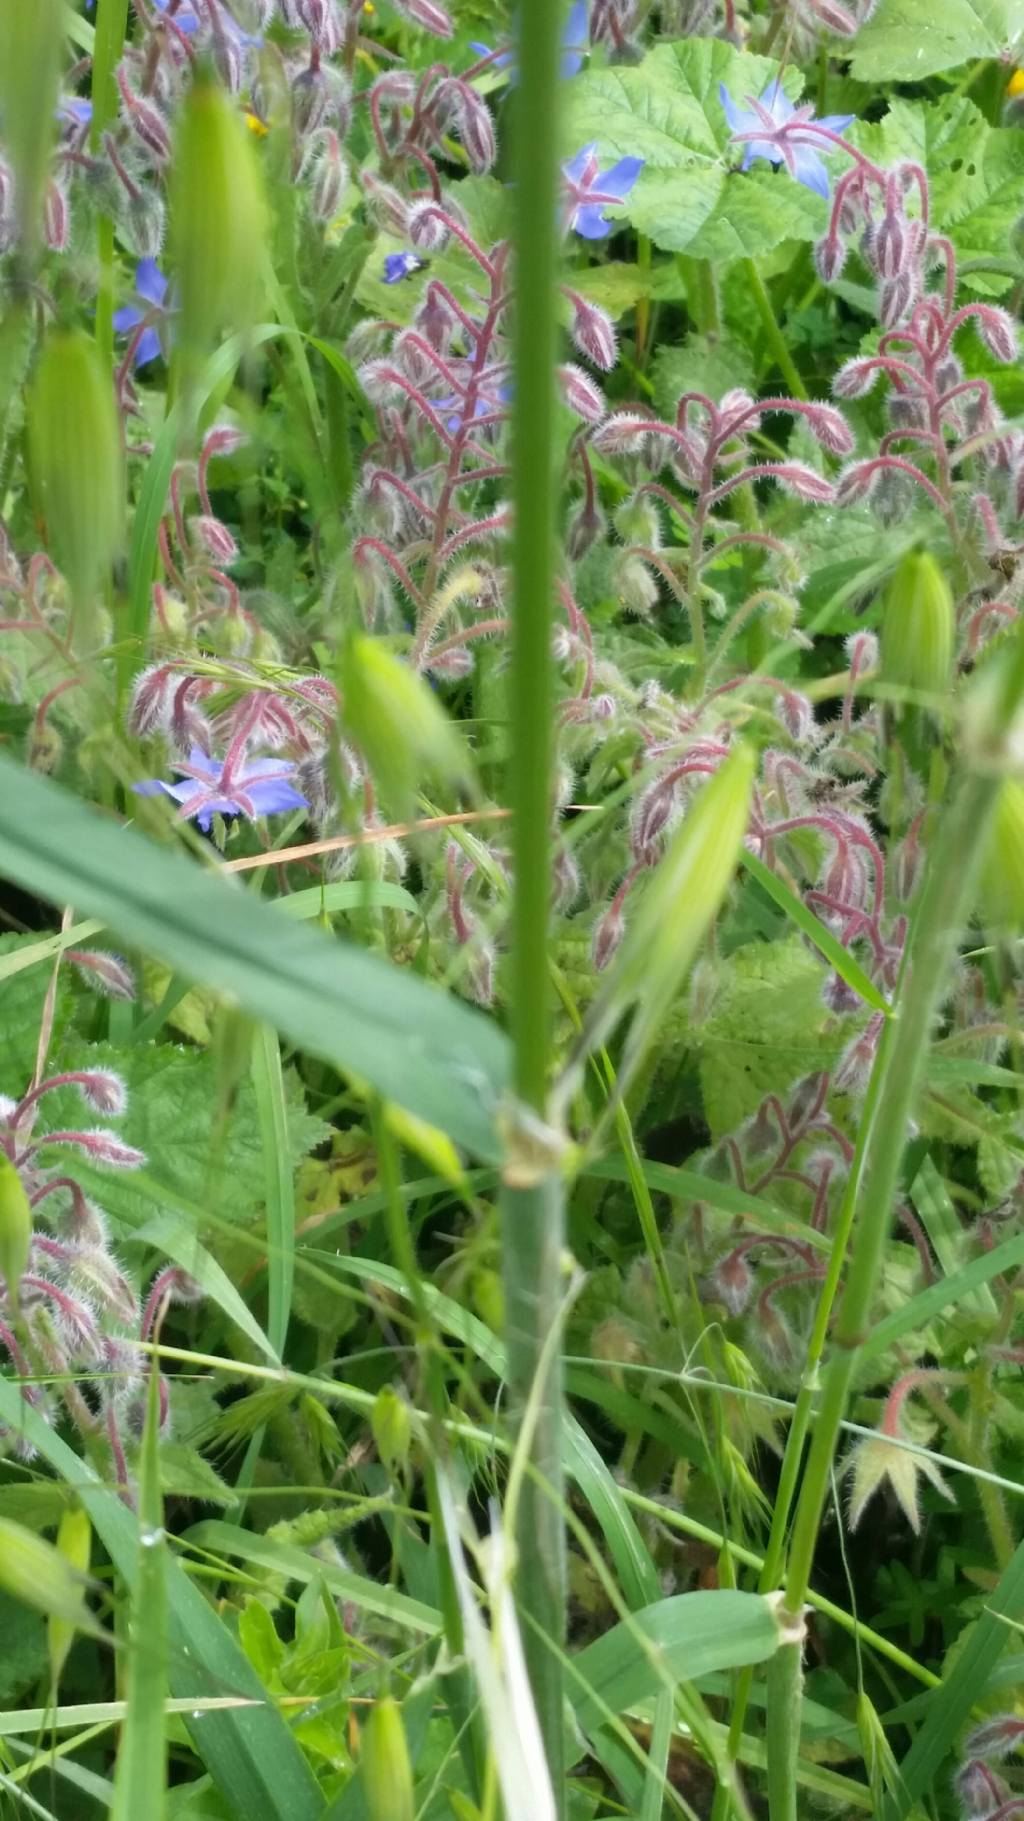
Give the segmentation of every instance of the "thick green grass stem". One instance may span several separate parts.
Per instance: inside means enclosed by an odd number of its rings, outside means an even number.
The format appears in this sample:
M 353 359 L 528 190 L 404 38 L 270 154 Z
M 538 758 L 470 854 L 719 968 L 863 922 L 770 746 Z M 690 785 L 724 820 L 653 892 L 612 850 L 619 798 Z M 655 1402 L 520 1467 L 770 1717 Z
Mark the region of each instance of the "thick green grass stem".
M 917 915 L 912 927 L 892 1038 L 880 1051 L 875 1066 L 878 1101 L 884 1112 L 873 1128 L 856 1207 L 855 1243 L 833 1335 L 831 1359 L 824 1376 L 821 1400 L 795 1516 L 785 1591 L 788 1612 L 799 1615 L 807 1595 L 820 1523 L 831 1483 L 836 1449 L 861 1346 L 866 1337 L 885 1257 L 906 1138 L 926 1060 L 931 1023 L 950 974 L 958 939 L 972 909 L 974 884 L 1000 782 L 996 769 L 963 776 L 936 839 Z M 780 1652 L 769 1677 L 768 1736 L 771 1821 L 795 1821 L 798 1732 L 792 1721 L 794 1679 L 800 1681 L 800 1647 L 788 1644 Z M 1019 642 L 1005 679 L 992 730 L 992 750 L 997 752 L 1024 693 L 1024 641 Z
M 514 600 L 510 694 L 511 750 L 508 797 L 513 810 L 514 899 L 512 909 L 511 1002 L 515 1092 L 525 1112 L 543 1119 L 547 1100 L 550 1036 L 548 969 L 552 802 L 553 690 L 551 632 L 555 569 L 555 365 L 557 341 L 559 43 L 564 7 L 549 0 L 522 0 L 519 12 L 519 82 L 516 94 L 514 175 L 515 221 L 515 403 L 512 458 L 515 525 L 513 554 Z M 528 1474 L 517 1509 L 517 1595 L 524 1618 L 524 1647 L 559 1813 L 565 1805 L 564 1738 L 561 1654 L 565 1631 L 565 1562 L 562 1518 L 562 1387 L 559 1349 L 544 1350 L 559 1316 L 564 1213 L 563 1185 L 557 1171 L 525 1177 L 513 1169 L 502 1199 L 503 1273 L 510 1396 L 514 1413 L 523 1411 L 531 1395 L 540 1400 Z
M 808 395 L 800 374 L 793 360 L 775 314 L 769 293 L 755 261 L 748 257 L 740 262 L 740 268 L 748 284 L 764 330 L 768 347 L 780 372 L 794 397 L 806 401 Z

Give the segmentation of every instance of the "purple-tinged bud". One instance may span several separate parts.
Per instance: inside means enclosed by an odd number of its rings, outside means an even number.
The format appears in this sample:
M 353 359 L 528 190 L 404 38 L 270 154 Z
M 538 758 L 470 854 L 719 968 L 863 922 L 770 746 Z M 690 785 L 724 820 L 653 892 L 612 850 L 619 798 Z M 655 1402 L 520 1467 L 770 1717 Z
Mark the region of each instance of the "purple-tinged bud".
M 837 503 L 841 506 L 859 504 L 868 499 L 876 483 L 879 471 L 872 461 L 861 461 L 852 464 L 841 474 L 837 482 L 835 495 Z
M 773 471 L 773 477 L 784 490 L 793 494 L 798 498 L 814 502 L 827 503 L 835 500 L 836 492 L 832 484 L 807 464 L 800 462 L 786 462 L 776 466 Z
M 837 0 L 811 0 L 814 14 L 826 28 L 843 37 L 852 37 L 858 31 L 861 21 Z
M 122 1116 L 127 1109 L 127 1091 L 124 1081 L 112 1071 L 100 1069 L 72 1073 L 66 1080 L 74 1084 L 91 1110 L 107 1116 Z
M 664 438 L 656 432 L 651 432 L 648 420 L 634 413 L 619 411 L 606 418 L 594 436 L 594 447 L 607 454 L 638 455 L 650 458 L 651 446 L 656 443 L 663 449 L 667 448 L 668 441 L 667 432 Z
M 897 429 L 925 429 L 928 424 L 928 402 L 921 394 L 894 390 L 889 393 L 886 402 L 887 415 L 892 426 Z
M 862 1002 L 859 996 L 838 973 L 831 972 L 822 989 L 822 1003 L 831 1011 L 839 1015 L 845 1015 L 857 1011 L 861 1008 Z
M 869 248 L 870 262 L 878 276 L 884 280 L 894 279 L 904 270 L 909 250 L 906 219 L 896 197 L 894 186 L 890 183 L 885 212 L 872 233 Z
M 747 1308 L 754 1286 L 754 1280 L 744 1252 L 737 1248 L 719 1261 L 710 1279 L 710 1287 L 713 1295 L 724 1304 L 732 1315 L 740 1315 Z
M 914 481 L 900 469 L 882 468 L 871 496 L 871 508 L 879 523 L 887 528 L 902 522 L 914 504 Z
M 571 560 L 578 563 L 605 534 L 607 529 L 606 515 L 597 504 L 584 498 L 578 511 L 569 520 L 567 531 L 567 550 Z
M 849 454 L 854 446 L 854 438 L 845 419 L 839 411 L 827 405 L 815 404 L 804 413 L 807 422 L 817 441 L 831 453 L 841 456 Z
M 859 398 L 869 393 L 874 386 L 879 376 L 880 368 L 877 363 L 868 358 L 856 357 L 845 362 L 840 368 L 835 376 L 832 389 L 835 396 L 847 399 Z
M 887 329 L 895 327 L 908 313 L 917 298 L 920 286 L 919 276 L 915 271 L 903 270 L 894 278 L 883 281 L 879 293 L 879 316 L 883 327 Z
M 479 946 L 472 958 L 468 971 L 467 982 L 473 998 L 480 1006 L 489 1007 L 494 1003 L 495 988 L 496 956 L 492 945 L 487 942 Z
M 809 700 L 800 692 L 788 688 L 778 692 L 775 701 L 775 710 L 793 741 L 802 742 L 808 740 L 814 732 L 815 726 L 813 709 Z
M 407 234 L 412 243 L 419 251 L 434 254 L 444 249 L 450 238 L 450 228 L 439 205 L 428 197 L 414 202 L 409 206 L 407 216 Z
M 309 68 L 299 73 L 291 84 L 291 103 L 293 126 L 297 138 L 301 141 L 319 130 L 324 121 L 329 101 L 327 80 L 322 68 Z
M 444 38 L 451 38 L 454 31 L 453 23 L 445 9 L 435 0 L 395 0 L 396 9 L 413 23 L 419 25 L 436 36 Z
M 633 814 L 630 835 L 630 845 L 634 856 L 648 864 L 653 864 L 658 855 L 661 838 L 668 827 L 676 807 L 675 787 L 669 782 L 658 780 L 639 797 Z
M 865 905 L 868 884 L 866 868 L 858 853 L 847 842 L 838 845 L 834 856 L 825 869 L 822 882 L 825 892 L 845 907 L 860 909 Z
M 211 47 L 214 67 L 221 82 L 229 94 L 237 96 L 242 88 L 243 72 L 243 51 L 241 42 L 232 34 L 218 30 L 213 36 Z
M 1012 1754 L 1024 1748 L 1024 1717 L 1018 1714 L 1003 1714 L 989 1719 L 974 1729 L 966 1739 L 964 1748 L 968 1756 L 1002 1762 Z
M 617 336 L 611 317 L 604 309 L 574 293 L 572 300 L 574 308 L 571 333 L 578 349 L 602 371 L 609 371 L 614 367 L 617 357 Z
M 987 349 L 997 361 L 1006 364 L 1014 363 L 1018 355 L 1017 326 L 1007 311 L 993 305 L 977 305 L 975 312 L 975 320 L 982 339 Z
M 66 250 L 70 236 L 70 213 L 67 194 L 60 184 L 52 180 L 47 184 L 44 207 L 44 236 L 46 245 L 51 251 L 62 252 Z
M 625 932 L 625 918 L 621 907 L 616 898 L 596 925 L 592 945 L 592 952 L 594 965 L 598 972 L 603 971 L 609 964 L 619 947 Z
M 160 169 L 169 162 L 171 154 L 171 141 L 167 126 L 159 110 L 149 101 L 135 94 L 130 87 L 123 63 L 117 70 L 117 80 L 122 102 L 122 117 L 138 147 L 146 154 L 149 161 Z
M 968 1760 L 955 1777 L 955 1787 L 964 1817 L 984 1821 L 1000 1810 L 1012 1796 L 1009 1785 L 980 1760 Z
M 399 238 L 404 238 L 407 230 L 408 204 L 396 188 L 381 181 L 368 172 L 362 174 L 361 179 L 364 201 L 373 222 L 383 230 Z
M 585 371 L 574 363 L 566 363 L 557 370 L 564 400 L 571 410 L 585 422 L 596 425 L 602 422 L 607 414 L 607 406 L 600 389 Z
M 324 132 L 316 157 L 309 192 L 311 210 L 316 220 L 330 222 L 337 214 L 347 178 L 347 168 L 337 135 L 332 129 Z
M 227 457 L 235 453 L 249 441 L 247 433 L 238 427 L 229 423 L 213 425 L 205 435 L 202 448 L 202 457 L 205 462 L 217 457 Z
M 851 1041 L 841 1055 L 834 1074 L 834 1086 L 840 1092 L 846 1093 L 859 1100 L 866 1091 L 872 1070 L 884 1020 L 881 1015 L 874 1015 L 862 1032 Z
M 818 1071 L 801 1078 L 792 1091 L 787 1108 L 789 1123 L 793 1129 L 799 1130 L 820 1106 L 824 1097 L 823 1090 L 827 1079 L 822 1072 Z
M 814 250 L 815 265 L 823 283 L 829 284 L 835 281 L 841 273 L 847 257 L 847 249 L 844 243 L 837 235 L 829 234 L 816 243 Z
M 64 744 L 61 734 L 49 721 L 33 719 L 26 735 L 25 755 L 28 768 L 45 776 L 52 775 L 63 756 Z
M 873 632 L 865 631 L 857 631 L 846 638 L 844 645 L 844 650 L 852 675 L 859 678 L 876 671 L 879 660 L 879 640 Z
M 62 1131 L 47 1133 L 35 1141 L 33 1148 L 38 1149 L 54 1146 L 67 1146 L 81 1151 L 95 1162 L 114 1168 L 134 1169 L 143 1167 L 147 1160 L 143 1152 L 124 1143 L 113 1134 L 101 1127 L 91 1131 Z
M 452 681 L 463 679 L 473 673 L 475 660 L 468 646 L 455 646 L 446 650 L 435 657 L 428 657 L 424 667 L 427 673 Z
M 299 21 L 317 45 L 321 45 L 328 30 L 331 10 L 328 0 L 296 0 L 296 10 Z
M 942 393 L 949 391 L 963 380 L 963 371 L 960 361 L 950 352 L 945 358 L 938 363 L 935 369 L 935 386 Z
M 167 728 L 172 708 L 173 696 L 179 680 L 173 666 L 164 664 L 149 667 L 141 672 L 136 679 L 126 721 L 129 732 L 140 738 Z
M 229 566 L 238 559 L 239 551 L 236 541 L 227 526 L 214 516 L 207 514 L 197 514 L 188 519 L 188 529 L 194 541 L 221 567 Z
M 461 103 L 457 115 L 459 134 L 472 171 L 477 175 L 485 175 L 491 171 L 497 159 L 497 146 L 491 113 L 483 99 L 470 85 L 462 84 L 460 88 Z
M 122 957 L 100 951 L 68 950 L 66 956 L 89 986 L 109 997 L 133 1002 L 136 996 L 136 984 L 134 974 Z

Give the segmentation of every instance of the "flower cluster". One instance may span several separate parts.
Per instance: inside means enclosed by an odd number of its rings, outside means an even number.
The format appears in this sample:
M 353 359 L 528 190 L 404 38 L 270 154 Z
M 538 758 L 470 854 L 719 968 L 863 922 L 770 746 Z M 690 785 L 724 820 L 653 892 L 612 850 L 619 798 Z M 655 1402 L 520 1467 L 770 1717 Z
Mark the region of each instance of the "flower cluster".
M 82 1188 L 75 1171 L 76 1157 L 99 1169 L 134 1170 L 145 1165 L 145 1157 L 106 1124 L 83 1126 L 61 1123 L 43 1131 L 35 1129 L 53 1094 L 77 1093 L 89 1113 L 103 1121 L 122 1116 L 127 1108 L 126 1089 L 118 1074 L 102 1067 L 59 1072 L 35 1083 L 19 1098 L 0 1101 L 0 1150 L 15 1171 L 32 1218 L 24 1269 L 0 1288 L 0 1344 L 17 1373 L 22 1400 L 46 1423 L 69 1418 L 88 1447 L 108 1450 L 115 1483 L 126 1501 L 133 1495 L 128 1450 L 142 1429 L 148 1360 L 137 1344 L 150 1338 L 170 1301 L 195 1301 L 202 1293 L 190 1278 L 172 1266 L 157 1272 L 142 1305 L 111 1246 L 106 1215 Z M 2 1435 L 2 1446 L 22 1460 L 31 1459 L 35 1450 L 27 1437 L 12 1426 Z M 124 972 L 110 957 L 81 956 L 91 976 L 111 963 L 117 985 L 124 987 Z M 169 1415 L 166 1389 L 161 1380 L 161 1413 L 165 1424 Z

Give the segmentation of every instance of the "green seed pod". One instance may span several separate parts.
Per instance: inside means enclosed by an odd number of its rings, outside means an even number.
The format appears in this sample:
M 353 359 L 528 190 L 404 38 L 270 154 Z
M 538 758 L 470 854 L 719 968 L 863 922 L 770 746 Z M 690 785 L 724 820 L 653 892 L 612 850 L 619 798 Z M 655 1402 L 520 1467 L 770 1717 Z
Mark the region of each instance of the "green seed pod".
M 399 814 L 412 810 L 416 789 L 426 774 L 456 785 L 467 782 L 471 774 L 469 755 L 463 741 L 424 678 L 393 654 L 382 641 L 358 634 L 349 640 L 341 657 L 340 676 L 346 725 L 365 757 L 387 801 Z
M 927 551 L 909 552 L 898 565 L 886 590 L 883 605 L 882 642 L 882 677 L 887 684 L 932 696 L 943 696 L 949 687 L 953 663 L 955 628 L 953 596 L 941 567 Z
M 86 1577 L 56 1548 L 34 1532 L 11 1520 L 0 1517 L 0 1589 L 15 1599 L 49 1616 L 64 1620 L 69 1625 L 96 1635 L 98 1628 L 85 1602 Z
M 90 1565 L 92 1530 L 88 1514 L 83 1507 L 76 1505 L 65 1508 L 59 1524 L 56 1545 L 57 1552 L 78 1576 L 87 1577 Z M 63 1618 L 50 1614 L 47 1629 L 51 1689 L 56 1690 L 65 1663 L 75 1636 L 75 1626 Z
M 403 1397 L 390 1386 L 383 1386 L 377 1395 L 371 1411 L 371 1428 L 381 1463 L 390 1471 L 401 1470 L 408 1461 L 411 1439 L 411 1421 L 408 1407 Z
M 1000 787 L 988 843 L 979 881 L 978 917 L 984 927 L 1012 931 L 1024 930 L 1024 784 L 1008 778 Z
M 605 1033 L 634 999 L 660 1016 L 667 1010 L 726 894 L 738 861 L 748 821 L 756 758 L 750 746 L 739 745 L 695 797 L 665 855 L 652 873 L 634 918 L 627 924 L 625 936 L 589 1020 Z
M 199 74 L 180 112 L 170 183 L 172 240 L 180 301 L 181 336 L 187 354 L 205 354 L 221 330 L 245 332 L 259 312 L 267 245 L 268 217 L 262 174 L 250 136 L 227 95 L 208 75 Z
M 413 1776 L 400 1706 L 392 1697 L 386 1697 L 377 1701 L 362 1732 L 360 1762 L 369 1821 L 414 1821 L 415 1808 Z
M 32 1212 L 26 1193 L 15 1165 L 4 1153 L 0 1151 L 0 1273 L 5 1283 L 10 1301 L 17 1307 L 21 1278 L 28 1264 L 32 1230 Z
M 4 139 L 13 171 L 21 246 L 31 254 L 38 246 L 42 221 L 42 200 L 56 124 L 65 15 L 64 0 L 0 0 L 0 112 L 4 125 Z
M 68 580 L 76 614 L 85 620 L 87 636 L 92 637 L 98 624 L 97 592 L 121 542 L 124 498 L 122 445 L 112 384 L 89 337 L 76 331 L 54 333 L 48 338 L 33 382 L 29 412 L 31 466 L 34 483 L 55 561 Z

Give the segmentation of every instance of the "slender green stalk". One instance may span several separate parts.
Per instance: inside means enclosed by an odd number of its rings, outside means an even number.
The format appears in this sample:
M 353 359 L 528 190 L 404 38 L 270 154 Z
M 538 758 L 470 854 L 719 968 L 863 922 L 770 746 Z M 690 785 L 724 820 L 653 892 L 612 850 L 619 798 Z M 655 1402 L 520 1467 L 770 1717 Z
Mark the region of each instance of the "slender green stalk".
M 879 1104 L 885 1109 L 871 1133 L 866 1164 L 856 1203 L 857 1234 L 834 1333 L 832 1356 L 823 1380 L 822 1396 L 795 1517 L 785 1595 L 788 1612 L 799 1615 L 806 1600 L 820 1521 L 830 1486 L 835 1452 L 861 1345 L 865 1340 L 884 1261 L 906 1135 L 925 1064 L 931 1023 L 955 954 L 958 937 L 971 911 L 973 888 L 999 786 L 998 774 L 988 771 L 963 776 L 937 837 L 917 918 L 911 934 L 897 1016 L 889 1043 L 880 1050 L 874 1070 Z M 771 1821 L 796 1821 L 801 1655 L 799 1645 L 787 1645 L 777 1654 L 768 1673 L 768 1738 Z M 1006 674 L 993 721 L 992 750 L 996 753 L 1024 693 L 1024 643 L 1021 639 Z
M 522 0 L 514 166 L 516 309 L 513 487 L 515 507 L 514 596 L 510 706 L 512 749 L 508 790 L 514 814 L 511 1018 L 515 1052 L 514 1081 L 524 1120 L 545 1118 L 549 1060 L 548 967 L 553 685 L 550 654 L 555 542 L 554 434 L 558 228 L 558 56 L 563 7 L 548 0 Z M 564 1813 L 565 1789 L 561 1650 L 565 1629 L 564 1533 L 560 1510 L 563 1475 L 560 1348 L 549 1349 L 543 1386 L 535 1382 L 560 1310 L 564 1196 L 555 1162 L 527 1172 L 515 1169 L 516 1134 L 502 1202 L 504 1286 L 509 1384 L 513 1408 L 521 1412 L 532 1395 L 540 1400 L 528 1474 L 517 1511 L 517 1596 L 526 1619 L 523 1643 L 556 1798 Z
M 90 131 L 90 146 L 94 157 L 101 148 L 104 131 L 117 113 L 117 95 L 114 73 L 123 50 L 128 18 L 128 0 L 98 0 L 98 5 L 93 60 L 91 94 L 93 112 Z M 96 343 L 101 356 L 108 364 L 113 354 L 114 222 L 107 214 L 99 213 L 97 221 L 98 253 L 98 275 L 95 322 Z
M 768 345 L 776 363 L 793 396 L 805 401 L 808 395 L 799 372 L 794 363 L 776 317 L 768 292 L 755 261 L 749 258 L 740 262 L 742 273 L 748 283 L 764 329 Z

